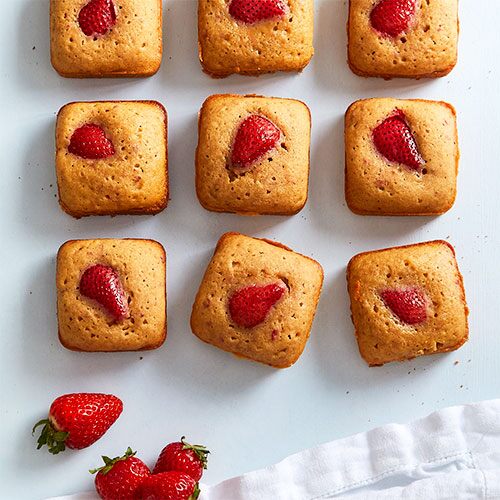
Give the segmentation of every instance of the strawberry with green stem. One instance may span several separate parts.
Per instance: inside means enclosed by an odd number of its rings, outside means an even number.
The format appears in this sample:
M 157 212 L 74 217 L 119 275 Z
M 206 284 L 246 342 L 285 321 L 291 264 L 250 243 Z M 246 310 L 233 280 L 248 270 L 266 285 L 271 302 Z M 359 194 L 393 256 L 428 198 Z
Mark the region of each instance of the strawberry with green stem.
M 204 471 L 207 467 L 207 456 L 210 452 L 204 445 L 193 445 L 187 442 L 184 435 L 180 441 L 168 444 L 161 452 L 156 464 L 153 470 L 153 474 L 156 474 L 169 471 L 177 471 L 187 474 L 196 481 L 200 480 Z
M 123 456 L 112 458 L 103 455 L 104 466 L 88 471 L 92 474 L 96 474 L 95 481 L 96 490 L 102 500 L 133 500 L 137 498 L 136 494 L 138 489 L 145 479 L 151 475 L 150 469 L 144 462 L 135 456 L 136 453 L 129 447 Z
M 33 435 L 39 426 L 43 426 L 38 442 L 37 450 L 47 445 L 50 453 L 57 454 L 67 448 L 76 449 L 86 448 L 102 437 L 105 433 L 118 418 L 123 410 L 123 404 L 121 400 L 113 395 L 94 393 L 75 393 L 61 396 L 54 400 L 49 410 L 48 418 L 39 421 L 33 428 Z

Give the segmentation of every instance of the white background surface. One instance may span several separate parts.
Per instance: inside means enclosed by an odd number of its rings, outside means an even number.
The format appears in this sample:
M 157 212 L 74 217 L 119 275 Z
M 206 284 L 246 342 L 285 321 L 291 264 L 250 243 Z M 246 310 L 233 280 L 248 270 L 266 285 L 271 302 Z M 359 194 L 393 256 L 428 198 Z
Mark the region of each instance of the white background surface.
M 2 464 L 0 472 L 3 499 L 35 499 L 93 488 L 88 469 L 98 464 L 101 454 L 117 455 L 130 445 L 151 465 L 163 445 L 186 434 L 191 440 L 207 444 L 213 451 L 205 481 L 211 483 L 272 463 L 295 451 L 392 421 L 406 421 L 444 406 L 498 397 L 498 311 L 500 287 L 499 246 L 499 157 L 498 153 L 500 69 L 498 58 L 500 14 L 496 0 L 462 1 L 459 65 L 448 77 L 435 81 L 390 81 L 359 78 L 349 72 L 345 59 L 347 1 L 316 0 L 315 58 L 302 74 L 213 80 L 201 73 L 197 57 L 195 0 L 168 0 L 165 4 L 165 53 L 161 71 L 149 80 L 71 80 L 58 77 L 49 64 L 48 0 L 3 0 L 0 20 L 1 170 L 1 282 L 0 295 Z M 294 367 L 281 371 L 238 359 L 198 341 L 189 331 L 190 306 L 218 237 L 228 229 L 275 239 L 319 260 L 326 270 L 325 285 L 313 331 L 304 355 Z M 310 106 L 313 118 L 312 166 L 309 204 L 293 218 L 267 217 L 248 218 L 205 212 L 197 202 L 194 189 L 194 154 L 197 138 L 196 122 L 198 109 L 208 95 L 223 92 L 250 93 L 299 98 Z M 352 100 L 375 96 L 446 99 L 458 108 L 462 157 L 456 206 L 440 218 L 365 218 L 349 213 L 343 195 L 343 113 Z M 351 256 L 360 251 L 445 237 L 456 247 L 471 311 L 469 343 L 456 352 L 370 370 L 359 357 L 351 326 L 345 283 L 345 266 Z M 72 219 L 61 211 L 57 203 L 54 167 L 54 126 L 56 111 L 69 100 L 156 99 L 167 105 L 170 122 L 171 203 L 166 211 L 154 217 L 132 217 Z M 54 280 L 56 250 L 67 238 L 142 237 L 158 239 L 168 251 L 169 337 L 163 348 L 149 353 L 85 354 L 63 350 L 57 339 Z M 125 412 L 104 438 L 90 448 L 53 457 L 45 451 L 35 451 L 35 440 L 30 435 L 32 423 L 45 416 L 51 401 L 60 394 L 77 391 L 113 392 L 124 400 Z

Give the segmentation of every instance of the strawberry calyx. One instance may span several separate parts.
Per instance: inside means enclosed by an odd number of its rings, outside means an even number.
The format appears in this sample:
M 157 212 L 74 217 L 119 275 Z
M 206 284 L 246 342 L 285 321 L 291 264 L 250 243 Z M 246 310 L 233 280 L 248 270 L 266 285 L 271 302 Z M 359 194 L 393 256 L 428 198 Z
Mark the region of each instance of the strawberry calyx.
M 48 451 L 54 455 L 65 450 L 67 445 L 65 443 L 70 433 L 58 430 L 50 419 L 42 419 L 33 426 L 32 433 L 34 435 L 37 428 L 43 425 L 42 431 L 37 441 L 37 449 L 41 449 L 44 445 L 48 445 Z
M 199 483 L 196 483 L 195 488 L 193 492 L 188 499 L 189 500 L 197 500 L 201 492 L 199 485 Z
M 118 461 L 123 461 L 134 456 L 137 452 L 128 447 L 124 455 L 123 456 L 111 458 L 106 456 L 102 456 L 105 465 L 88 471 L 92 474 L 100 473 L 105 476 L 113 467 Z
M 207 469 L 207 456 L 210 452 L 205 446 L 201 445 L 193 445 L 185 441 L 185 436 L 181 436 L 181 442 L 183 446 L 182 450 L 192 450 L 196 455 L 202 464 L 204 469 Z M 198 493 L 199 495 L 199 490 Z

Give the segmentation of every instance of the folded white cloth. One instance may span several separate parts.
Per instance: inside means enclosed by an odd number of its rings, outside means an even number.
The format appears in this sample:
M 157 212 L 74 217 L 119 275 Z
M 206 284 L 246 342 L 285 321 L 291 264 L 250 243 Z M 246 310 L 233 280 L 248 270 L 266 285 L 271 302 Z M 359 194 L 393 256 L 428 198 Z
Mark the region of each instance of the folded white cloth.
M 276 465 L 231 479 L 214 486 L 203 485 L 200 500 L 314 500 L 334 498 L 355 500 L 378 499 L 500 499 L 500 399 L 480 403 L 448 408 L 406 425 L 392 424 L 347 438 L 335 441 L 292 455 Z M 95 500 L 95 494 L 90 493 L 60 498 L 56 500 Z

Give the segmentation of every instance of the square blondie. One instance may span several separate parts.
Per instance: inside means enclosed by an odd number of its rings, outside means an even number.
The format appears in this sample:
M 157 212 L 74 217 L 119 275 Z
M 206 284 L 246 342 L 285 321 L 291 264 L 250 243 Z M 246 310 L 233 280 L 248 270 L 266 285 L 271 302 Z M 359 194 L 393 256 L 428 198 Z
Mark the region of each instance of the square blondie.
M 444 102 L 417 100 L 404 100 L 385 98 L 377 98 L 357 101 L 348 108 L 345 118 L 345 195 L 348 206 L 354 213 L 364 215 L 436 215 L 444 213 L 451 208 L 456 198 L 459 152 L 456 113 L 451 105 Z
M 167 328 L 166 311 L 166 255 L 163 246 L 156 241 L 139 239 L 96 239 L 92 240 L 71 240 L 62 245 L 58 252 L 56 277 L 59 338 L 63 346 L 71 350 L 92 352 L 103 351 L 131 351 L 157 349 L 165 342 Z M 110 293 L 116 293 L 117 304 L 108 302 Z
M 129 77 L 150 76 L 157 72 L 161 64 L 162 52 L 162 0 L 50 0 L 50 33 L 52 65 L 61 76 L 82 78 L 87 77 Z
M 225 77 L 231 74 L 256 75 L 279 71 L 301 71 L 309 62 L 313 55 L 313 0 L 269 0 L 265 2 L 242 0 L 199 0 L 198 21 L 199 57 L 204 71 L 214 77 Z
M 348 62 L 353 72 L 361 76 L 383 77 L 387 79 L 395 77 L 416 78 L 429 78 L 445 76 L 456 66 L 459 27 L 458 14 L 458 0 L 442 0 L 438 1 L 420 0 L 395 1 L 391 0 L 350 0 L 348 28 Z
M 205 100 L 199 116 L 199 140 L 196 155 L 196 189 L 198 198 L 203 207 L 211 211 L 236 213 L 244 215 L 266 214 L 291 215 L 301 210 L 307 201 L 310 163 L 309 157 L 311 124 L 310 111 L 305 104 L 297 100 L 256 96 L 224 95 L 214 95 Z
M 168 202 L 168 160 L 167 115 L 163 105 L 153 101 L 112 101 L 108 102 L 78 102 L 67 104 L 59 111 L 56 127 L 56 169 L 60 204 L 64 211 L 76 218 L 93 215 L 141 214 L 156 214 L 164 209 Z
M 201 284 L 192 310 L 191 325 L 193 333 L 202 340 L 228 352 L 278 368 L 286 368 L 295 363 L 302 353 L 309 336 L 323 282 L 323 270 L 318 262 L 294 252 L 279 243 L 253 238 L 236 233 L 226 233 L 219 241 Z
M 389 362 L 407 360 L 419 356 L 456 350 L 468 340 L 468 314 L 462 277 L 459 271 L 453 247 L 443 240 L 423 243 L 362 253 L 352 258 L 347 269 L 348 290 L 350 295 L 352 318 L 361 355 L 370 366 L 379 366 Z

